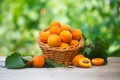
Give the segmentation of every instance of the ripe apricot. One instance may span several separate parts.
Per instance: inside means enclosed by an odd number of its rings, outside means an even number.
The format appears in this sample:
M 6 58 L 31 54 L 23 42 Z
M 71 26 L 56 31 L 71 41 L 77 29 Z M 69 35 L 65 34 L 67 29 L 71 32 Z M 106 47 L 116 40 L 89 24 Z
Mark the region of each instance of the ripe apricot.
M 92 60 L 92 64 L 96 66 L 100 66 L 104 64 L 104 59 L 102 58 L 93 58 Z
M 48 31 L 44 31 L 46 32 L 42 32 L 39 34 L 39 38 L 41 42 L 46 43 L 47 43 L 48 38 L 50 34 Z
M 55 34 L 59 35 L 62 29 L 61 28 L 57 26 L 54 26 L 50 28 L 49 31 L 51 34 Z
M 72 39 L 69 44 L 71 46 L 72 46 L 78 43 L 78 40 L 76 40 Z
M 60 46 L 61 42 L 61 40 L 59 36 L 55 34 L 53 34 L 49 36 L 48 41 L 48 45 L 54 47 Z
M 60 33 L 59 37 L 60 36 L 62 42 L 66 42 L 66 43 L 71 41 L 72 39 L 72 35 L 69 31 L 65 30 L 64 30 Z
M 70 46 L 68 44 L 63 42 L 64 43 L 61 43 L 60 47 L 67 48 Z
M 58 21 L 54 21 L 50 23 L 50 27 L 56 26 L 61 27 L 61 23 Z
M 70 31 L 71 29 L 69 25 L 65 24 L 61 26 L 62 30 L 66 30 Z
M 91 67 L 92 63 L 91 65 L 90 59 L 89 59 L 85 57 L 81 59 L 78 61 L 79 66 L 84 68 L 88 68 Z
M 80 54 L 76 56 L 75 56 L 72 61 L 73 65 L 75 66 L 79 66 L 78 61 L 83 58 L 84 58 L 84 56 Z
M 71 30 L 72 38 L 78 40 L 82 37 L 82 33 L 81 30 L 77 29 L 73 29 Z
M 26 63 L 28 66 L 32 66 L 33 65 L 33 61 L 29 61 Z
M 33 59 L 33 67 L 38 68 L 40 68 L 44 66 L 45 62 L 44 57 L 42 56 L 34 56 Z

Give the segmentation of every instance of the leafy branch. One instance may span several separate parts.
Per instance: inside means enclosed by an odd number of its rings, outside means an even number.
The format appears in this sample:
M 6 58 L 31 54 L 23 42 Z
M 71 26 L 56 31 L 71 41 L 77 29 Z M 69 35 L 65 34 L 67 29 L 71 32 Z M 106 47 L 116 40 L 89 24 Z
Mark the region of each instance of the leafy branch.
M 105 61 L 104 65 L 105 64 L 107 64 L 107 58 L 108 56 L 107 51 L 109 47 L 109 45 L 107 41 L 103 39 L 101 39 L 97 37 L 97 38 L 94 39 L 89 45 L 85 45 L 84 50 L 83 48 L 82 54 L 90 59 L 97 58 L 103 58 Z

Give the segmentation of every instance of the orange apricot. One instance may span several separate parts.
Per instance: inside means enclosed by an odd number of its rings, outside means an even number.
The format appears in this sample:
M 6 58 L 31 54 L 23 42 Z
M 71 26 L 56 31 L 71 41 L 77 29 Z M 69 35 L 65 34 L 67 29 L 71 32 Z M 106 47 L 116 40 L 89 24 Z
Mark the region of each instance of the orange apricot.
M 41 42 L 46 43 L 47 43 L 48 38 L 50 34 L 47 30 L 46 32 L 42 32 L 39 34 L 39 38 Z
M 73 65 L 75 66 L 79 66 L 78 61 L 83 58 L 84 58 L 84 56 L 80 54 L 76 56 L 75 56 L 72 61 Z
M 60 36 L 62 42 L 66 42 L 67 43 L 71 41 L 72 39 L 72 35 L 69 31 L 65 30 L 64 30 L 60 33 L 59 37 Z
M 33 56 L 33 67 L 38 68 L 40 68 L 44 66 L 45 62 L 44 57 L 42 56 Z
M 91 67 L 92 63 L 91 65 L 90 59 L 89 59 L 85 57 L 81 59 L 78 61 L 79 66 L 84 68 L 88 68 Z
M 104 64 L 104 59 L 102 58 L 93 58 L 92 60 L 92 64 L 96 66 L 100 66 Z
M 49 31 L 51 34 L 55 34 L 59 35 L 62 29 L 61 28 L 57 26 L 54 26 L 50 28 Z
M 71 46 L 72 46 L 78 43 L 78 40 L 76 40 L 72 39 L 69 44 Z
M 62 30 L 66 30 L 70 31 L 71 29 L 69 25 L 65 24 L 61 26 Z
M 48 41 L 48 45 L 54 47 L 60 46 L 61 42 L 61 40 L 59 36 L 55 34 L 53 34 L 49 36 Z
M 27 63 L 25 63 L 29 66 L 32 66 L 33 65 L 33 61 L 27 61 Z
M 67 48 L 70 46 L 68 44 L 63 42 L 64 43 L 61 43 L 60 47 Z
M 81 30 L 77 29 L 73 29 L 71 30 L 72 38 L 78 40 L 82 37 L 82 33 Z
M 58 21 L 54 21 L 50 23 L 50 27 L 56 26 L 61 27 L 61 23 Z

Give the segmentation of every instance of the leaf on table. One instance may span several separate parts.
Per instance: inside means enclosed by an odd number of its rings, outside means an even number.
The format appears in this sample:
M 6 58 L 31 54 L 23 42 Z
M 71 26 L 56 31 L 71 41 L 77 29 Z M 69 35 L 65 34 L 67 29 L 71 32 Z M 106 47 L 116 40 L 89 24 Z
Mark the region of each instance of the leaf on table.
M 5 61 L 5 67 L 12 69 L 16 69 L 25 67 L 26 66 L 25 62 L 26 62 L 21 56 L 19 53 L 16 52 L 11 55 L 9 57 L 8 55 Z
M 67 67 L 65 65 L 61 64 L 58 63 L 50 59 L 45 59 L 45 63 L 46 61 L 45 66 L 45 67 L 49 67 L 50 68 L 55 67 L 53 68 L 60 67 Z

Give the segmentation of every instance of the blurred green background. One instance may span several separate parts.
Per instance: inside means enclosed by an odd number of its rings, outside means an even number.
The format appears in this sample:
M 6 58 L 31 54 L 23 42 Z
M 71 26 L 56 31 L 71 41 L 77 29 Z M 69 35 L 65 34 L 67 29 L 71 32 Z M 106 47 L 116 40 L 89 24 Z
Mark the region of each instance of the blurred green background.
M 74 28 L 78 28 L 82 30 L 83 33 L 87 38 L 88 43 L 96 37 L 99 37 L 105 39 L 109 42 L 110 46 L 108 52 L 109 56 L 120 56 L 120 0 L 0 0 L 0 56 L 4 55 L 8 55 L 15 51 L 19 52 L 23 55 L 36 55 L 41 54 L 41 50 L 40 50 L 36 41 L 39 31 L 49 26 L 50 22 L 54 20 L 58 20 L 59 21 L 63 24 L 64 23 L 66 23 L 70 25 Z

